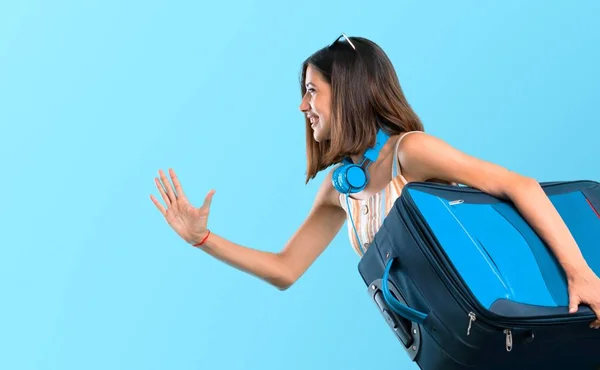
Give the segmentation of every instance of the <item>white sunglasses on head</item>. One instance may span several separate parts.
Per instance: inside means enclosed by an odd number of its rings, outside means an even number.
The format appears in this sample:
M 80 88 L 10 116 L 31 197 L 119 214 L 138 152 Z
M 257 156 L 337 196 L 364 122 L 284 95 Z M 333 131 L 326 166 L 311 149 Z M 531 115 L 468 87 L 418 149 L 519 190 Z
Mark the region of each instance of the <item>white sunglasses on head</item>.
M 339 39 L 343 37 L 350 45 L 355 51 L 357 49 L 350 39 L 345 33 L 342 33 L 330 46 L 330 47 L 334 45 L 335 43 L 339 41 Z

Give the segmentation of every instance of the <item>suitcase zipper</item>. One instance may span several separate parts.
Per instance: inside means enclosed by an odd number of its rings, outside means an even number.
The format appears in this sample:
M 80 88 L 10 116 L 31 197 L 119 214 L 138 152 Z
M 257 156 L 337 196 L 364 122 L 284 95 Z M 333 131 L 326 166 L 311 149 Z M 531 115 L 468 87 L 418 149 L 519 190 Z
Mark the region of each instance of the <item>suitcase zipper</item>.
M 471 329 L 472 325 L 473 322 L 476 321 L 476 314 L 471 311 L 468 315 L 470 319 L 469 320 L 467 331 L 467 336 L 471 335 L 470 334 Z
M 512 329 L 507 328 L 502 331 L 505 335 L 506 339 L 505 343 L 506 351 L 508 352 L 512 351 L 513 343 Z M 476 315 L 473 311 L 468 312 L 469 320 L 467 331 L 467 336 L 469 336 L 472 327 L 472 323 L 476 321 L 477 319 Z M 497 326 L 493 328 L 497 329 Z
M 465 287 L 465 283 L 452 266 L 444 259 L 440 258 L 440 254 L 444 253 L 433 239 L 432 233 L 427 226 L 422 223 L 420 213 L 409 192 L 403 192 L 401 199 L 400 215 L 408 219 L 407 226 L 421 250 L 430 262 L 445 273 L 450 279 L 441 279 L 444 285 L 454 294 L 458 295 L 464 299 L 456 299 L 457 303 L 469 314 L 469 328 L 476 319 L 484 325 L 494 329 L 510 330 L 506 333 L 507 339 L 507 349 L 512 347 L 512 333 L 509 328 L 513 327 L 532 328 L 541 325 L 550 325 L 567 322 L 582 322 L 591 320 L 596 316 L 590 314 L 585 316 L 572 316 L 568 314 L 557 315 L 553 317 L 538 317 L 513 320 L 491 312 L 480 304 Z M 420 186 L 447 190 L 447 186 L 424 183 Z M 423 245 L 425 240 L 429 240 L 434 248 L 428 249 L 427 245 Z M 416 229 L 415 223 L 419 225 L 420 231 Z M 474 312 L 479 312 L 478 319 Z M 478 191 L 472 189 L 468 192 Z
M 507 352 L 510 352 L 512 349 L 513 344 L 512 335 L 511 329 L 504 329 L 504 333 L 506 334 L 506 348 Z

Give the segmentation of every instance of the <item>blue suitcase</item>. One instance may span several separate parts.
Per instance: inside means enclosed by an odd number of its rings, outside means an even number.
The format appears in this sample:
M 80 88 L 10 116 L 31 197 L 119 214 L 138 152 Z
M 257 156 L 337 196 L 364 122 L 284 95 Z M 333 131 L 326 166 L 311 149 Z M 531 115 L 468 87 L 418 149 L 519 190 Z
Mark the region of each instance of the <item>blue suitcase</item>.
M 428 183 L 408 183 L 357 267 L 371 298 L 412 360 L 423 370 L 484 369 L 600 369 L 600 331 L 588 327 L 595 315 L 587 305 L 581 305 L 577 313 L 569 314 L 567 284 L 563 271 L 552 253 L 511 204 L 470 187 Z M 542 187 L 571 231 L 589 265 L 596 273 L 600 273 L 600 184 L 594 181 L 541 182 Z

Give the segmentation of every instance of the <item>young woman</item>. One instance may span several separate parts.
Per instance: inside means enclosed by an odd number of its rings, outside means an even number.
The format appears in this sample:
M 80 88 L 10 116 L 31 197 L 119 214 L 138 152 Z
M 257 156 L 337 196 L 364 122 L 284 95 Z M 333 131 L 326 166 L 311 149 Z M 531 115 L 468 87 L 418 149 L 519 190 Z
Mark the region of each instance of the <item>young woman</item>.
M 237 244 L 208 230 L 208 221 L 214 190 L 208 193 L 202 206 L 197 208 L 189 203 L 174 171 L 169 170 L 174 189 L 161 169 L 155 181 L 166 208 L 151 194 L 151 199 L 173 229 L 186 241 L 225 263 L 264 280 L 284 291 L 299 279 L 347 222 L 351 242 L 358 254 L 366 249 L 406 183 L 414 181 L 436 181 L 469 185 L 491 195 L 511 200 L 529 223 L 548 244 L 567 274 L 569 290 L 570 312 L 576 312 L 579 304 L 589 304 L 600 319 L 600 280 L 587 264 L 570 232 L 536 180 L 460 152 L 440 139 L 424 133 L 422 124 L 405 99 L 392 63 L 380 47 L 368 39 L 342 35 L 332 44 L 316 52 L 303 63 L 301 83 L 302 100 L 299 108 L 305 114 L 307 158 L 307 183 L 319 172 L 348 158 L 359 164 L 366 149 L 374 145 L 379 128 L 389 135 L 376 159 L 369 165 L 370 180 L 358 193 L 342 194 L 333 187 L 331 170 L 321 185 L 307 218 L 278 253 L 257 250 Z M 600 322 L 598 318 L 589 326 L 598 329 Z

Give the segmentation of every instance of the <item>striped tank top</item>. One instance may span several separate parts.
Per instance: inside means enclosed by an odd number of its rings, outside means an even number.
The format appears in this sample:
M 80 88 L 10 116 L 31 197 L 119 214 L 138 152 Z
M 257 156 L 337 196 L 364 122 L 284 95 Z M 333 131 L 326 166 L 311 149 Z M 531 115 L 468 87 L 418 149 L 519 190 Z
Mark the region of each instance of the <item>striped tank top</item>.
M 362 249 L 366 251 L 387 215 L 400 195 L 404 186 L 407 182 L 401 173 L 397 155 L 398 151 L 398 147 L 402 138 L 412 133 L 422 131 L 411 131 L 402 135 L 398 138 L 394 148 L 391 175 L 392 180 L 379 192 L 364 200 L 359 200 L 349 197 L 346 200 L 346 194 L 339 194 L 339 200 L 342 207 L 346 212 L 347 216 L 347 227 L 350 240 L 352 247 L 359 256 L 362 256 L 361 248 L 356 236 L 357 233 L 362 244 Z M 351 222 L 353 221 L 356 228 L 356 234 Z M 350 212 L 348 212 L 348 204 L 350 207 Z

